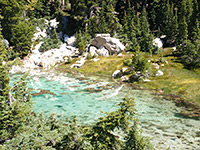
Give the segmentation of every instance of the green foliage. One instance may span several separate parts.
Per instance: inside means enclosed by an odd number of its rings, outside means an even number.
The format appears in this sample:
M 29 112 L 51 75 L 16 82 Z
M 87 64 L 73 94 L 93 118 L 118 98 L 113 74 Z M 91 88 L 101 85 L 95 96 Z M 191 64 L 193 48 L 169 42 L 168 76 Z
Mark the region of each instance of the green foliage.
M 11 41 L 12 35 L 12 31 L 13 25 L 15 25 L 21 17 L 23 13 L 24 9 L 25 1 L 23 0 L 14 0 L 10 1 L 6 0 L 1 0 L 0 2 L 0 6 L 1 14 L 3 17 L 2 21 L 1 19 L 1 24 L 3 29 L 2 32 L 6 40 L 7 39 L 10 43 Z
M 27 55 L 29 53 L 32 43 L 33 33 L 34 35 L 35 30 L 34 26 L 33 26 L 31 21 L 29 20 L 22 20 L 17 23 L 17 24 L 13 26 L 12 31 L 12 36 L 13 34 L 12 40 L 14 45 L 14 49 L 15 53 L 17 53 L 18 56 L 22 58 L 22 57 Z
M 114 112 L 106 113 L 106 116 L 102 118 L 99 118 L 99 121 L 91 128 L 86 136 L 89 140 L 94 149 L 124 149 L 124 150 L 128 147 L 128 140 L 133 138 L 138 139 L 140 138 L 139 135 L 132 135 L 131 132 L 138 130 L 134 116 L 136 112 L 134 100 L 129 97 L 127 97 L 122 100 L 124 101 L 119 104 L 120 108 L 116 111 Z M 119 131 L 124 133 L 120 139 L 117 135 L 116 136 L 116 131 Z M 139 142 L 139 139 L 137 144 L 145 147 L 145 143 Z M 120 140 L 123 139 L 125 139 L 125 143 L 124 140 Z M 131 127 L 134 126 L 134 128 Z M 131 137 L 128 136 L 131 135 Z M 127 134 L 127 139 L 126 137 Z
M 66 64 L 70 64 L 72 61 L 71 57 L 68 56 L 67 59 L 68 60 L 64 63 Z
M 200 66 L 200 41 L 198 40 L 194 42 L 194 45 L 190 40 L 186 40 L 184 45 L 181 51 L 183 56 L 182 55 L 182 60 L 185 65 L 189 68 L 199 68 Z
M 38 27 L 42 30 L 46 29 L 45 20 L 44 18 L 36 19 L 35 17 L 32 21 L 34 26 L 37 27 Z
M 1 74 L 3 77 L 1 76 L 1 86 L 2 86 L 0 98 L 0 104 L 1 102 L 0 109 L 0 128 L 1 128 L 0 132 L 0 136 L 1 138 L 0 143 L 2 143 L 6 140 L 8 140 L 16 136 L 17 133 L 20 132 L 21 128 L 26 121 L 27 121 L 27 116 L 31 114 L 30 113 L 32 110 L 32 101 L 31 103 L 29 92 L 26 86 L 26 84 L 25 79 L 27 75 L 24 75 L 19 82 L 18 82 L 11 88 L 9 88 L 9 79 L 8 77 L 5 69 L 1 67 Z
M 91 54 L 91 53 L 90 51 L 87 55 L 86 59 L 92 59 L 93 58 Z
M 64 134 L 67 130 L 67 128 L 58 121 L 57 120 L 55 114 L 51 114 L 46 120 L 43 115 L 43 114 L 38 115 L 40 116 L 34 116 L 34 113 L 30 114 L 32 115 L 27 116 L 27 122 L 23 124 L 23 125 L 20 132 L 19 131 L 17 136 L 16 134 L 16 137 L 9 141 L 4 143 L 3 148 L 4 149 L 42 149 L 51 150 L 55 149 L 55 145 L 61 141 Z
M 147 18 L 146 10 L 144 9 L 143 9 L 140 21 L 141 25 L 141 34 L 139 38 L 139 43 L 141 47 L 141 51 L 148 52 L 153 49 L 153 36 L 150 32 L 149 24 Z
M 132 58 L 132 65 L 135 71 L 135 72 L 139 72 L 138 71 L 142 73 L 143 73 L 147 72 L 145 71 L 148 70 L 149 66 L 149 64 L 147 60 L 142 54 L 143 53 L 135 53 L 133 57 Z
M 123 64 L 126 66 L 131 66 L 132 62 L 132 60 L 126 57 L 125 59 L 124 57 Z
M 75 38 L 76 36 L 76 48 L 77 46 L 81 55 L 84 51 L 85 53 L 86 48 L 90 42 L 91 38 L 91 37 L 87 31 L 87 28 L 83 33 L 80 29 L 80 31 L 76 33 Z
M 188 27 L 187 21 L 186 18 L 187 20 L 186 15 L 187 11 L 186 4 L 186 0 L 183 0 L 181 4 L 181 7 L 179 21 L 178 36 L 177 43 L 180 44 L 184 43 L 184 41 L 188 39 L 188 29 L 187 31 Z
M 59 47 L 61 43 L 60 39 L 59 39 L 57 34 L 56 29 L 53 29 L 51 32 L 50 38 L 46 39 L 45 37 L 44 39 L 43 43 L 44 42 L 41 46 L 39 50 L 41 52 L 42 52 L 52 49 L 59 48 Z
M 144 138 L 141 134 L 141 131 L 138 130 L 137 125 L 137 121 L 135 121 L 133 126 L 131 127 L 130 131 L 126 137 L 125 138 L 125 148 L 123 149 L 128 150 L 138 150 L 153 149 L 153 148 L 150 143 L 148 139 Z

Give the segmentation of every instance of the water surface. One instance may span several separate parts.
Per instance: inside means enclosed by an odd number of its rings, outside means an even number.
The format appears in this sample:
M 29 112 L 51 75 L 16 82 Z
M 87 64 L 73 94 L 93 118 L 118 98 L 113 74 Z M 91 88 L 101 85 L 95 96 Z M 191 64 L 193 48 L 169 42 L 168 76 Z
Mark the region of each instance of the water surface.
M 44 112 L 45 116 L 51 113 L 56 113 L 59 119 L 65 120 L 66 118 L 70 118 L 76 115 L 80 124 L 85 124 L 85 125 L 94 123 L 99 117 L 105 115 L 100 111 L 109 112 L 113 111 L 118 108 L 117 105 L 128 92 L 131 95 L 135 98 L 136 108 L 138 111 L 137 116 L 140 121 L 140 126 L 143 130 L 143 135 L 151 138 L 151 142 L 154 144 L 156 149 L 177 149 L 200 150 L 199 143 L 200 145 L 200 121 L 180 117 L 177 115 L 183 108 L 177 108 L 173 102 L 159 99 L 152 95 L 150 91 L 140 90 L 135 90 L 130 87 L 109 81 L 107 78 L 95 77 L 86 77 L 82 75 L 67 74 L 50 72 L 35 72 L 29 74 L 28 81 L 28 87 L 32 89 L 33 98 L 31 99 L 34 101 L 33 110 L 37 113 Z M 20 75 L 11 75 L 11 84 L 18 80 Z

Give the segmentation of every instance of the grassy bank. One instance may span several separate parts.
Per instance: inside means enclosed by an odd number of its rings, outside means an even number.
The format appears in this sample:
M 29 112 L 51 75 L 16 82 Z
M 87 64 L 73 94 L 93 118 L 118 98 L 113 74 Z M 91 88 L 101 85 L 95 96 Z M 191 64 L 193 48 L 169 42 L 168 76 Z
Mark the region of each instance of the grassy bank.
M 151 82 L 144 82 L 134 83 L 143 86 L 144 88 L 158 90 L 162 91 L 165 94 L 171 94 L 179 96 L 190 102 L 194 103 L 196 106 L 200 106 L 200 70 L 191 70 L 185 69 L 183 65 L 179 62 L 178 58 L 175 57 L 171 55 L 172 51 L 169 49 L 165 49 L 160 55 L 146 56 L 147 58 L 151 60 L 152 63 L 154 63 L 161 60 L 161 58 L 163 62 L 160 63 L 160 67 L 159 70 L 163 71 L 165 75 L 158 77 L 150 77 Z M 64 64 L 60 66 L 57 68 L 58 70 L 73 71 L 79 71 L 79 72 L 91 75 L 100 75 L 111 76 L 114 71 L 123 67 L 123 60 L 126 56 L 127 57 L 131 58 L 131 54 L 123 54 L 125 55 L 121 56 L 100 57 L 100 60 L 96 62 L 89 60 L 87 60 L 85 64 L 81 67 L 77 69 L 73 68 L 74 69 L 70 69 L 70 64 Z M 157 71 L 152 64 L 151 71 L 152 73 Z

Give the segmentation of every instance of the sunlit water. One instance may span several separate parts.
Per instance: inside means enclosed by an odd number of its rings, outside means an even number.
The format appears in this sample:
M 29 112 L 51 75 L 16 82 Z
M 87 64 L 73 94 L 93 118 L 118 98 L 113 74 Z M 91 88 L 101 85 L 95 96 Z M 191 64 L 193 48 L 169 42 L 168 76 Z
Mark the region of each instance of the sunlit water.
M 36 72 L 30 74 L 28 78 L 28 87 L 32 89 L 32 99 L 34 102 L 33 109 L 36 114 L 42 112 L 47 116 L 52 113 L 56 113 L 58 118 L 64 120 L 69 119 L 76 115 L 80 124 L 87 125 L 95 122 L 100 117 L 104 115 L 101 111 L 108 112 L 114 111 L 118 108 L 117 105 L 127 93 L 135 98 L 136 108 L 138 112 L 137 116 L 140 122 L 140 126 L 143 130 L 143 135 L 151 138 L 151 142 L 154 144 L 156 149 L 177 149 L 200 150 L 200 121 L 178 117 L 177 113 L 181 112 L 181 108 L 177 108 L 174 103 L 162 99 L 158 99 L 148 91 L 135 90 L 124 85 L 112 82 L 105 78 L 95 77 L 84 77 L 83 75 L 79 75 L 48 72 Z M 11 75 L 11 85 L 18 80 L 21 75 L 16 75 Z M 42 94 L 42 92 L 48 91 L 48 94 Z

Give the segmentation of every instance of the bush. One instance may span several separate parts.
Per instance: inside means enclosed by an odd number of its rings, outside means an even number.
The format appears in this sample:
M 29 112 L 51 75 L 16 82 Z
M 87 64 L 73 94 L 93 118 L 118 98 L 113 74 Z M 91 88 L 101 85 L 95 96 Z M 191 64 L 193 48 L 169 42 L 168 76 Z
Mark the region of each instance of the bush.
M 45 37 L 44 42 L 41 46 L 39 51 L 42 52 L 52 49 L 59 48 L 59 47 L 61 43 L 60 39 L 59 39 L 55 29 L 54 28 L 51 32 L 51 35 L 49 39 L 46 39 Z
M 123 62 L 124 66 L 131 66 L 132 62 L 132 60 L 128 58 L 124 58 Z
M 132 58 L 132 65 L 134 69 L 136 72 L 139 71 L 142 73 L 143 73 L 147 72 L 145 71 L 149 69 L 149 64 L 146 58 L 140 53 L 135 53 L 133 57 Z
M 182 57 L 182 61 L 186 67 L 191 68 L 199 68 L 200 66 L 200 41 L 198 40 L 193 43 L 189 40 L 188 40 L 184 42 L 186 43 L 182 46 L 181 54 L 183 55 Z

